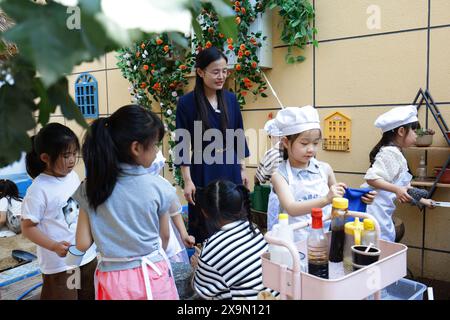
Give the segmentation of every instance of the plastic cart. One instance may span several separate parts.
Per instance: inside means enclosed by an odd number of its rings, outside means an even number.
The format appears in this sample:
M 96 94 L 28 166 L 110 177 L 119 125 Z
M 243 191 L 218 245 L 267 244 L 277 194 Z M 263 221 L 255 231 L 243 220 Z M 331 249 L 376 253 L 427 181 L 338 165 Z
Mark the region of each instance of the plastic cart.
M 377 246 L 381 251 L 379 261 L 337 279 L 325 279 L 300 271 L 300 264 L 299 251 L 307 253 L 306 240 L 293 244 L 272 236 L 272 232 L 268 231 L 265 236 L 266 241 L 270 244 L 280 245 L 286 247 L 293 257 L 293 264 L 292 269 L 288 269 L 286 265 L 281 265 L 270 261 L 269 252 L 262 254 L 263 285 L 279 292 L 281 299 L 293 299 L 297 300 L 304 299 L 328 300 L 345 299 L 363 299 L 373 294 L 376 299 L 380 299 L 380 290 L 403 278 L 407 272 L 407 249 L 405 245 L 377 239 Z M 379 236 L 380 228 L 378 222 L 370 215 L 365 213 L 349 211 L 350 216 L 362 218 L 369 218 L 375 220 L 375 228 Z M 306 227 L 311 223 L 300 222 L 292 225 L 294 230 Z M 327 232 L 328 242 L 331 238 L 331 232 Z M 329 216 L 323 220 L 330 220 Z

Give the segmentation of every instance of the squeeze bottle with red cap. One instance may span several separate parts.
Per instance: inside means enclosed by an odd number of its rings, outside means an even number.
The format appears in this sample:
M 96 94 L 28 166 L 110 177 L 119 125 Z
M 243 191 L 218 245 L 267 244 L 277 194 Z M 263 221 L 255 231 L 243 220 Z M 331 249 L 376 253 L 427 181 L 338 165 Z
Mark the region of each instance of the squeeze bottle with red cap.
M 311 212 L 312 220 L 312 227 L 308 235 L 307 241 L 308 259 L 308 273 L 323 278 L 328 279 L 329 275 L 328 264 L 328 242 L 323 230 L 322 213 L 322 208 L 313 208 Z

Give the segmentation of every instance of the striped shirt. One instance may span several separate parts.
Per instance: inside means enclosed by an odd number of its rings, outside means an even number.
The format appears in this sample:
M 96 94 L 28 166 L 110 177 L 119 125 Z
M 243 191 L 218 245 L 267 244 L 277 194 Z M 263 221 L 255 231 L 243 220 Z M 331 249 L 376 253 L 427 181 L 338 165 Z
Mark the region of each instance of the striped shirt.
M 194 288 L 200 296 L 206 299 L 256 299 L 259 291 L 266 290 L 263 285 L 262 280 L 262 264 L 261 255 L 268 250 L 267 244 L 259 230 L 255 227 L 255 234 L 251 231 L 248 221 L 239 220 L 226 225 L 219 231 L 207 240 L 200 254 L 197 267 L 194 278 Z
M 272 175 L 277 169 L 279 165 L 283 160 L 283 155 L 282 151 L 281 142 L 277 142 L 274 146 L 265 153 L 256 171 L 256 177 L 261 184 L 266 183 L 264 182 L 269 181 Z

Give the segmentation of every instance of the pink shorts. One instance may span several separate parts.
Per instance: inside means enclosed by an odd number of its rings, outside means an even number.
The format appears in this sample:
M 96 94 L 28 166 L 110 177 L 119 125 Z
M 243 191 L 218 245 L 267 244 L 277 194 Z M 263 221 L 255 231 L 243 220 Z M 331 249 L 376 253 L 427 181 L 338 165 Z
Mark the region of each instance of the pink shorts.
M 96 300 L 147 300 L 147 296 L 146 291 L 142 268 L 138 267 L 132 269 L 104 272 L 96 270 Z M 155 264 L 163 274 L 160 277 L 151 267 L 147 266 L 150 280 L 150 286 L 154 300 L 177 300 L 179 299 L 173 276 L 171 276 L 166 261 L 160 261 Z

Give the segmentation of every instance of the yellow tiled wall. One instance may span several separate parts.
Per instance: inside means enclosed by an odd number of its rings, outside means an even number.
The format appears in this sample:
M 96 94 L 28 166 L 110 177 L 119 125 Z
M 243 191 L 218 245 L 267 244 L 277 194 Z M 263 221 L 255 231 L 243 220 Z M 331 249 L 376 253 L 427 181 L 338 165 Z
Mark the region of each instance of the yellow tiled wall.
M 266 75 L 285 106 L 302 106 L 310 104 L 318 108 L 321 119 L 337 111 L 341 112 L 352 119 L 351 152 L 318 151 L 318 158 L 331 164 L 339 181 L 343 181 L 352 187 L 358 187 L 363 181 L 363 176 L 369 165 L 368 154 L 382 135 L 372 124 L 377 116 L 395 106 L 411 104 L 419 88 L 428 88 L 449 125 L 450 122 L 450 0 L 430 0 L 414 0 L 311 0 L 316 8 L 315 24 L 318 30 L 319 48 L 308 47 L 301 53 L 307 58 L 303 63 L 292 65 L 285 64 L 286 47 L 280 40 L 279 18 L 277 14 L 273 14 L 273 68 L 266 71 Z M 408 266 L 415 276 L 422 274 L 427 277 L 450 281 L 450 213 L 448 209 L 440 208 L 426 212 L 425 216 L 416 208 L 409 205 L 398 205 L 397 215 L 405 222 L 406 232 L 402 242 L 409 246 L 408 255 Z M 115 53 L 108 53 L 100 60 L 77 67 L 68 77 L 72 95 L 74 81 L 80 72 L 89 72 L 96 77 L 99 85 L 99 103 L 101 116 L 109 115 L 119 107 L 130 102 L 129 85 L 116 66 Z M 254 102 L 250 96 L 242 112 L 245 128 L 261 129 L 271 111 L 275 114 L 280 108 L 274 96 L 269 91 L 267 99 L 259 98 Z M 247 164 L 247 171 L 253 189 L 253 178 L 258 161 L 267 149 L 268 141 L 264 136 L 249 146 L 254 157 Z M 449 154 L 448 150 L 427 152 L 429 176 L 434 166 L 442 165 Z M 409 150 L 405 153 L 414 174 L 422 151 Z M 379 10 L 380 29 L 368 29 L 367 22 L 374 10 Z M 65 123 L 82 137 L 83 131 L 76 123 L 65 121 L 60 114 L 54 114 L 51 120 Z M 450 189 L 439 188 L 433 197 L 438 200 L 450 201 Z M 445 141 L 438 131 L 433 145 L 444 146 Z M 423 106 L 419 112 L 421 123 L 426 127 L 426 111 Z M 84 170 L 81 160 L 76 170 L 83 178 Z M 430 116 L 428 128 L 439 129 Z M 163 175 L 172 181 L 172 174 L 166 168 Z M 153 111 L 160 111 L 156 103 Z M 167 156 L 167 147 L 162 150 Z M 178 189 L 181 199 L 183 193 Z

